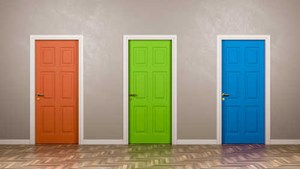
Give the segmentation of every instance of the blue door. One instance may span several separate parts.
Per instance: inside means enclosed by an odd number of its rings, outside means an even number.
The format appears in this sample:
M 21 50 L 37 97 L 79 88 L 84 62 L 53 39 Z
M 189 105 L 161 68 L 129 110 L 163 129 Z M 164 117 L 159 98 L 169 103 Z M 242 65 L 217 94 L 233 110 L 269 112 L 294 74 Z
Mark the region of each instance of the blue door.
M 264 144 L 265 136 L 265 102 L 264 104 L 265 96 L 265 44 L 264 40 L 223 40 L 222 43 L 222 144 Z

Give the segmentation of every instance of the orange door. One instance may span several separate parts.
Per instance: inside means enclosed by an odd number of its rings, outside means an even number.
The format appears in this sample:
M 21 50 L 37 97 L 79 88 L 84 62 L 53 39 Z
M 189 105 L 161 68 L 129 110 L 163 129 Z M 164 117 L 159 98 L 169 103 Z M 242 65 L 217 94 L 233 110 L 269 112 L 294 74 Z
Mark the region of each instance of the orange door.
M 35 47 L 36 57 L 36 132 L 36 143 L 78 143 L 78 41 L 74 40 L 38 40 Z

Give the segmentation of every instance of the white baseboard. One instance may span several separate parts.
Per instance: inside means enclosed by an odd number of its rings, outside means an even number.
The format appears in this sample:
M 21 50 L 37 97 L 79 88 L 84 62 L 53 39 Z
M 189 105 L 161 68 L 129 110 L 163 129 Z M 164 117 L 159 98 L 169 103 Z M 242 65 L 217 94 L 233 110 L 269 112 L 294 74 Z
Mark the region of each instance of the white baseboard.
M 109 145 L 124 144 L 124 143 L 123 139 L 86 139 L 82 140 L 81 144 L 84 145 Z
M 30 144 L 30 140 L 28 139 L 0 139 L 0 145 L 12 145 L 21 144 L 19 145 L 24 144 Z
M 300 144 L 300 139 L 271 139 L 270 144 L 273 145 L 277 145 L 275 144 L 280 145 L 282 145 L 287 144 L 285 145 L 296 144 Z
M 203 144 L 201 145 L 206 144 L 217 144 L 217 140 L 215 139 L 178 139 L 176 143 L 179 145 L 192 145 Z
M 105 145 L 114 144 L 112 145 L 124 144 L 124 143 L 123 139 L 85 139 L 80 143 L 83 145 Z M 178 139 L 176 143 L 176 144 L 181 145 L 195 145 L 200 144 L 198 145 L 209 144 L 217 144 L 217 140 L 213 139 Z M 13 145 L 30 144 L 30 140 L 28 139 L 0 139 L 0 145 Z M 300 139 L 271 139 L 270 142 L 271 145 L 283 145 L 300 144 Z

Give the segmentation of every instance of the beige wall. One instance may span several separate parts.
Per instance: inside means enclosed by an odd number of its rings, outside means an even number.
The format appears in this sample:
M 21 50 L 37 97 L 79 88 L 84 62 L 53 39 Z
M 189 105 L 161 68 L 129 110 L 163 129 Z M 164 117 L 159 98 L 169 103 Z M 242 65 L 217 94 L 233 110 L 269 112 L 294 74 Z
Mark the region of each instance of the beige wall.
M 300 95 L 300 65 L 299 47 L 300 31 L 300 0 L 222 0 L 153 0 L 149 1 L 133 0 L 41 0 L 0 0 L 0 139 L 29 139 L 29 36 L 35 34 L 82 34 L 84 38 L 84 81 L 85 99 L 84 132 L 85 138 L 92 139 L 122 139 L 122 42 L 123 34 L 176 34 L 178 38 L 178 137 L 182 139 L 216 139 L 216 37 L 220 34 L 271 34 L 271 139 L 300 139 L 300 105 L 298 99 Z

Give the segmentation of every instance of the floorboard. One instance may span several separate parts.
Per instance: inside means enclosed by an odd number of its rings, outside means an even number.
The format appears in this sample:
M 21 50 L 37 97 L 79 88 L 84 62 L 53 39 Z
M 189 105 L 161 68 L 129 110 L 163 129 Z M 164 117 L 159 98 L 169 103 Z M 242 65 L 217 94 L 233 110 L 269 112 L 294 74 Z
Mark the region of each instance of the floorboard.
M 38 168 L 53 169 L 76 168 L 81 168 L 94 169 L 98 168 L 105 169 L 130 169 L 147 168 L 162 169 L 166 168 L 177 169 L 199 169 L 203 168 L 220 169 L 263 169 L 267 168 L 290 169 L 300 169 L 300 145 L 210 145 L 178 145 L 174 146 L 170 145 L 34 145 L 0 145 L 0 168 L 24 168 L 33 169 Z

